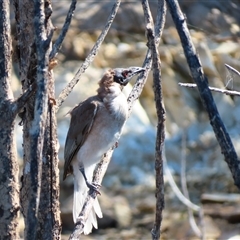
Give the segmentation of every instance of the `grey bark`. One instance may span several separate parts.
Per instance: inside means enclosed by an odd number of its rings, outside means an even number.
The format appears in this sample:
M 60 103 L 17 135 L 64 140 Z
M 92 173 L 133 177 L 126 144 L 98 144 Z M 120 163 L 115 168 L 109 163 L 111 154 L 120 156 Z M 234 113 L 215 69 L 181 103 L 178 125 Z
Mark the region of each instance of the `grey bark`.
M 14 138 L 14 126 L 16 113 L 15 109 L 16 106 L 13 100 L 13 95 L 10 87 L 11 59 L 11 46 L 10 23 L 9 13 L 10 11 L 10 0 L 1 0 L 0 3 L 0 58 L 0 120 L 0 197 L 0 239 L 18 239 L 17 229 L 18 223 L 17 219 L 19 210 L 19 199 L 18 194 L 19 194 L 18 171 L 18 164 L 16 154 L 16 148 Z
M 19 71 L 20 79 L 24 91 L 33 85 L 35 90 L 31 97 L 25 106 L 21 115 L 23 124 L 23 141 L 24 163 L 23 174 L 21 180 L 22 185 L 20 195 L 21 209 L 24 216 L 25 226 L 25 239 L 60 239 L 61 224 L 60 220 L 59 203 L 59 175 L 57 149 L 56 118 L 54 110 L 54 78 L 51 69 L 51 63 L 49 56 L 51 49 L 51 40 L 53 29 L 50 18 L 52 12 L 49 0 L 42 1 L 38 0 L 33 1 L 29 0 L 14 0 L 17 34 L 16 34 L 19 59 Z

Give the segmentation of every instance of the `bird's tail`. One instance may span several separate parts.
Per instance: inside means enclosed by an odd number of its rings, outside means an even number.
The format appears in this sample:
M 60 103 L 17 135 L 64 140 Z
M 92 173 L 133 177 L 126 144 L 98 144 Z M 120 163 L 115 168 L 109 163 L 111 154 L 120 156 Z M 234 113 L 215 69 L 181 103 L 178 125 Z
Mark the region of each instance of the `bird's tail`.
M 81 211 L 87 195 L 89 189 L 88 188 L 79 170 L 79 176 L 75 176 L 74 179 L 74 188 L 73 207 L 73 218 L 75 224 Z M 84 233 L 85 235 L 90 233 L 91 231 L 92 233 L 92 226 L 93 226 L 97 229 L 98 227 L 96 215 L 100 218 L 102 218 L 102 212 L 97 198 L 96 198 L 94 203 L 93 208 L 90 213 L 84 227 Z

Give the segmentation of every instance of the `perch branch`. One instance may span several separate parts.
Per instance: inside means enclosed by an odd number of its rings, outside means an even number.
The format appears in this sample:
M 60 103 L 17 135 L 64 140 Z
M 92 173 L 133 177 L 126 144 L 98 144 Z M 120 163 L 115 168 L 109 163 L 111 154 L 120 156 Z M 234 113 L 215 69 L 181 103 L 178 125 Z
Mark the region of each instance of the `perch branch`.
M 62 29 L 60 34 L 58 38 L 55 42 L 53 46 L 52 50 L 49 57 L 51 61 L 51 59 L 55 58 L 58 53 L 60 48 L 61 48 L 62 43 L 66 35 L 72 20 L 76 6 L 77 0 L 72 0 L 67 16 L 65 20 L 65 22 Z
M 193 78 L 197 86 L 199 91 L 200 97 L 204 105 L 207 112 L 214 132 L 221 149 L 221 151 L 224 156 L 226 162 L 232 174 L 234 181 L 235 185 L 240 189 L 240 163 L 232 142 L 230 137 L 222 120 L 220 116 L 213 98 L 210 90 L 208 87 L 208 82 L 207 78 L 204 74 L 200 61 L 195 48 L 192 42 L 189 31 L 187 27 L 186 20 L 179 6 L 178 1 L 174 0 L 166 0 L 169 10 L 174 22 L 180 38 L 184 52 L 186 58 Z
M 117 13 L 121 1 L 119 0 L 117 0 L 114 5 L 106 24 L 105 27 L 98 38 L 97 41 L 91 50 L 89 54 L 79 69 L 74 77 L 62 91 L 59 96 L 56 102 L 57 102 L 56 107 L 56 112 L 57 112 L 59 108 L 65 100 L 70 93 L 74 87 L 78 82 L 81 76 L 89 66 L 94 59 L 97 54 L 100 47 L 108 32 Z

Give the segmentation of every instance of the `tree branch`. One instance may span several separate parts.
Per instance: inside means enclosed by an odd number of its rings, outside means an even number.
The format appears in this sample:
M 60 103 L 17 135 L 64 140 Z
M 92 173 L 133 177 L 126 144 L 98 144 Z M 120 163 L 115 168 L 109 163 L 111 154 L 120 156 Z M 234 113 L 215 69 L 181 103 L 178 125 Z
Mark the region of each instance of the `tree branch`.
M 14 115 L 18 114 L 20 111 L 24 106 L 29 99 L 33 94 L 36 89 L 36 84 L 34 83 L 31 85 L 30 85 L 28 89 L 23 92 L 21 96 L 19 96 L 19 98 L 14 101 L 12 105 L 12 110 Z
M 95 44 L 91 50 L 85 61 L 84 61 L 74 77 L 62 91 L 59 96 L 56 102 L 57 102 L 56 107 L 56 112 L 57 112 L 59 108 L 65 100 L 70 93 L 74 87 L 78 82 L 81 76 L 89 66 L 94 59 L 97 54 L 100 47 L 108 32 L 117 13 L 118 9 L 120 5 L 121 0 L 117 0 L 114 5 L 112 10 L 109 16 L 106 24 L 105 27 L 98 38 L 97 42 Z
M 140 95 L 147 80 L 147 77 L 152 66 L 152 57 L 151 52 L 152 51 L 148 50 L 142 67 L 146 69 L 146 71 L 142 73 L 138 76 L 137 81 L 129 95 L 128 99 L 129 109 L 129 114 L 131 113 L 134 102 L 138 99 Z M 162 3 L 158 4 L 158 8 L 157 10 L 158 14 L 156 19 L 155 30 L 155 41 L 157 46 L 158 46 L 160 41 L 163 28 L 162 14 L 162 8 L 161 4 Z
M 60 34 L 58 38 L 55 42 L 53 46 L 52 50 L 49 57 L 51 61 L 51 59 L 55 58 L 59 51 L 59 50 L 61 47 L 68 30 L 71 23 L 72 17 L 73 17 L 76 6 L 77 0 L 72 0 L 67 16 L 65 20 L 65 22 L 62 29 Z
M 186 172 L 186 133 L 187 132 L 183 131 L 182 141 L 181 148 L 181 175 L 180 173 L 182 191 L 184 196 L 185 197 L 191 201 L 190 198 L 188 189 L 187 185 Z M 188 212 L 189 223 L 193 231 L 196 235 L 198 237 L 202 240 L 205 239 L 204 236 L 204 231 L 198 227 L 194 217 L 193 210 L 192 208 L 187 206 Z M 200 207 L 199 206 L 199 212 L 203 210 Z M 200 213 L 199 216 L 201 217 Z M 202 218 L 201 221 L 203 220 Z
M 240 92 L 236 91 L 229 90 L 223 89 L 221 89 L 213 87 L 208 86 L 209 90 L 216 92 L 219 92 L 227 95 L 236 96 L 240 97 Z M 191 88 L 196 88 L 197 86 L 196 84 L 188 83 L 178 83 L 179 86 Z
M 237 75 L 240 76 L 240 72 L 238 71 L 234 68 L 227 64 L 225 64 L 226 68 Z
M 232 174 L 234 181 L 235 185 L 240 189 L 240 163 L 230 137 L 226 129 L 224 124 L 221 119 L 215 103 L 210 90 L 208 87 L 208 82 L 207 78 L 204 74 L 199 58 L 197 54 L 194 46 L 192 42 L 188 28 L 187 29 L 186 19 L 181 10 L 177 1 L 175 0 L 166 0 L 167 3 L 174 22 L 176 26 L 184 51 L 192 76 L 194 80 L 197 85 L 199 91 L 200 97 L 204 105 L 207 112 L 214 132 L 220 146 L 225 159 Z
M 160 238 L 160 230 L 162 219 L 162 213 L 164 206 L 164 190 L 163 167 L 163 149 L 165 137 L 165 111 L 162 97 L 161 74 L 161 64 L 158 51 L 155 37 L 154 24 L 152 19 L 151 12 L 149 6 L 148 1 L 144 0 L 142 2 L 144 13 L 146 25 L 146 33 L 148 40 L 148 46 L 152 54 L 152 58 L 153 78 L 153 86 L 155 98 L 155 102 L 157 111 L 158 122 L 157 133 L 155 159 L 156 183 L 156 208 L 155 221 L 154 226 L 151 232 L 152 234 L 152 239 L 157 240 Z M 159 12 L 158 10 L 160 21 L 160 34 L 164 26 L 166 13 L 166 4 L 164 0 L 158 0 Z

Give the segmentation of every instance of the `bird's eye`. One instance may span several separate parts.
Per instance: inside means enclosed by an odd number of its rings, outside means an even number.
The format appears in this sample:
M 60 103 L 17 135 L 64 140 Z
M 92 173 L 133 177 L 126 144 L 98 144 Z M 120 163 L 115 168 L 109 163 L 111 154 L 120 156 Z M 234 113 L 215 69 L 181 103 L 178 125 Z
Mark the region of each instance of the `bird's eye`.
M 127 78 L 128 74 L 132 72 L 130 71 L 123 71 L 122 74 L 124 78 Z

